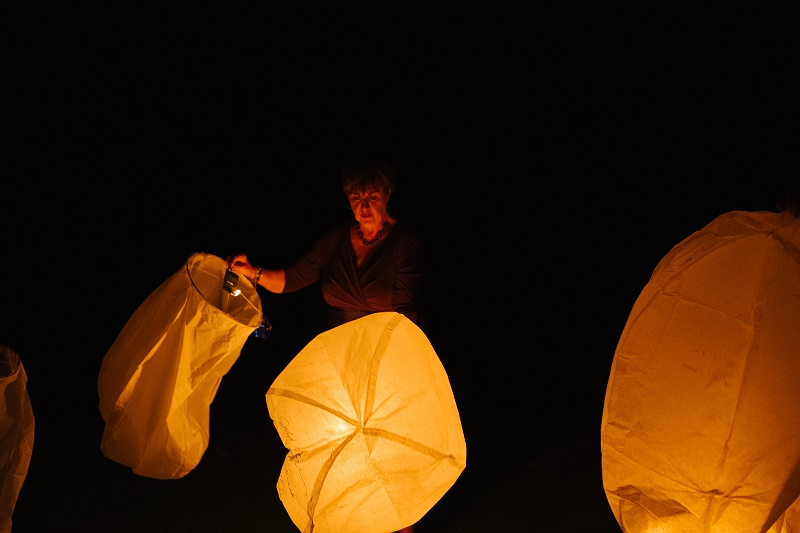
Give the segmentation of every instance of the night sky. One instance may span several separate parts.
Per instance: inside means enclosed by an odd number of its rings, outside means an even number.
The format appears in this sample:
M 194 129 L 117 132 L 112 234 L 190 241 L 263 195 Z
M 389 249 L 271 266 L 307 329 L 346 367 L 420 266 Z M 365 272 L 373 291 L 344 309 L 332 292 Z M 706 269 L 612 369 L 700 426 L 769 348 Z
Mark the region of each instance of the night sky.
M 196 251 L 224 256 L 242 252 L 267 269 L 288 266 L 325 230 L 350 215 L 338 178 L 344 162 L 363 155 L 382 156 L 397 170 L 399 184 L 389 209 L 418 226 L 425 236 L 428 259 L 423 327 L 449 375 L 467 440 L 467 467 L 451 490 L 416 527 L 418 532 L 620 531 L 603 494 L 599 438 L 604 392 L 617 341 L 636 298 L 659 260 L 677 243 L 729 210 L 774 210 L 777 195 L 800 182 L 799 105 L 800 53 L 797 12 L 761 4 L 724 11 L 668 5 L 609 8 L 595 2 L 556 8 L 364 11 L 330 7 L 191 12 L 166 8 L 28 12 L 13 24 L 6 86 L 4 178 L 0 187 L 0 342 L 16 349 L 27 372 L 36 425 L 33 457 L 14 515 L 14 532 L 206 532 L 295 531 L 274 490 L 285 452 L 266 410 L 264 394 L 280 371 L 326 324 L 318 285 L 286 296 L 259 292 L 274 332 L 267 341 L 251 339 L 221 386 L 211 410 L 211 444 L 198 468 L 181 481 L 143 479 L 102 456 L 96 381 L 102 358 L 134 310 Z

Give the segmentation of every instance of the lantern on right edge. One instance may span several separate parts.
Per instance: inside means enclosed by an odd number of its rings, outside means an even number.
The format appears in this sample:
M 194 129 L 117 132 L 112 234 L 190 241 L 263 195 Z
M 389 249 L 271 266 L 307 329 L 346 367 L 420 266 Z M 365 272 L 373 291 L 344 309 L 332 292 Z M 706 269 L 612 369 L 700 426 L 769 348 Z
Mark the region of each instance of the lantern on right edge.
M 674 247 L 661 261 L 637 300 L 618 343 L 607 388 L 602 423 L 602 464 L 604 489 L 617 520 L 625 533 L 685 532 L 787 533 L 800 531 L 800 275 L 800 220 L 787 213 L 757 212 L 731 212 L 722 215 Z

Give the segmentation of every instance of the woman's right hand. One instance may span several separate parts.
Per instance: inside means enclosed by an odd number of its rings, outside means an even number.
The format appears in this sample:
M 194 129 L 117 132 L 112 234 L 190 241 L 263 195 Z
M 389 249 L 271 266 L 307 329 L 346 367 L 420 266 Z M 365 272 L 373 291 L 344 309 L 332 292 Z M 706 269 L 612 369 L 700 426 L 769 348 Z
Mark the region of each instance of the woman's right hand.
M 255 275 L 257 269 L 252 265 L 249 262 L 246 255 L 242 254 L 241 255 L 231 256 L 227 256 L 227 268 L 235 273 L 240 274 L 250 279 Z

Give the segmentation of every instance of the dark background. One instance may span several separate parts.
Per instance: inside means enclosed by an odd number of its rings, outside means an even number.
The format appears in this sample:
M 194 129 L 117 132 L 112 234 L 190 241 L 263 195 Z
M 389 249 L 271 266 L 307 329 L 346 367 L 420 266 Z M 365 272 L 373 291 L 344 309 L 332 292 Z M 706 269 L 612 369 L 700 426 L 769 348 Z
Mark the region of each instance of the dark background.
M 181 481 L 143 479 L 103 457 L 99 448 L 103 425 L 97 406 L 96 381 L 102 358 L 137 306 L 194 253 L 245 254 L 263 267 L 285 267 L 330 226 L 349 215 L 338 173 L 346 160 L 361 155 L 382 155 L 394 166 L 400 183 L 390 208 L 423 229 L 428 249 L 424 329 L 448 372 L 468 444 L 467 468 L 453 487 L 416 527 L 419 532 L 620 531 L 603 494 L 599 436 L 604 392 L 617 341 L 634 302 L 656 264 L 670 248 L 726 211 L 773 210 L 780 192 L 798 188 L 799 21 L 795 9 L 758 5 L 712 8 L 665 5 L 611 7 L 595 3 L 559 3 L 559 8 L 480 8 L 368 10 L 228 7 L 215 10 L 93 8 L 29 12 L 10 23 L 4 123 L 7 133 L 0 204 L 0 342 L 17 349 L 27 372 L 36 428 L 33 457 L 14 513 L 14 532 L 210 532 L 295 531 L 274 490 L 285 452 L 267 414 L 264 393 L 289 360 L 325 326 L 318 286 L 289 295 L 260 294 L 274 330 L 267 342 L 249 340 L 211 407 L 211 444 L 199 466 Z

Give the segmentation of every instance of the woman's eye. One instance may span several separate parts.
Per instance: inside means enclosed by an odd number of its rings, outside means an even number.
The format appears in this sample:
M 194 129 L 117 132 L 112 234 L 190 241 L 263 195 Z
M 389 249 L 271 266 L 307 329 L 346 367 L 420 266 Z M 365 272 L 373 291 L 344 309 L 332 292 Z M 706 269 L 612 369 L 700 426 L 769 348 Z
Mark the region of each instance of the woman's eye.
M 352 194 L 349 197 L 350 202 L 357 203 L 361 202 L 367 198 L 370 202 L 377 202 L 382 199 L 382 195 L 379 193 L 371 193 L 367 195 Z

